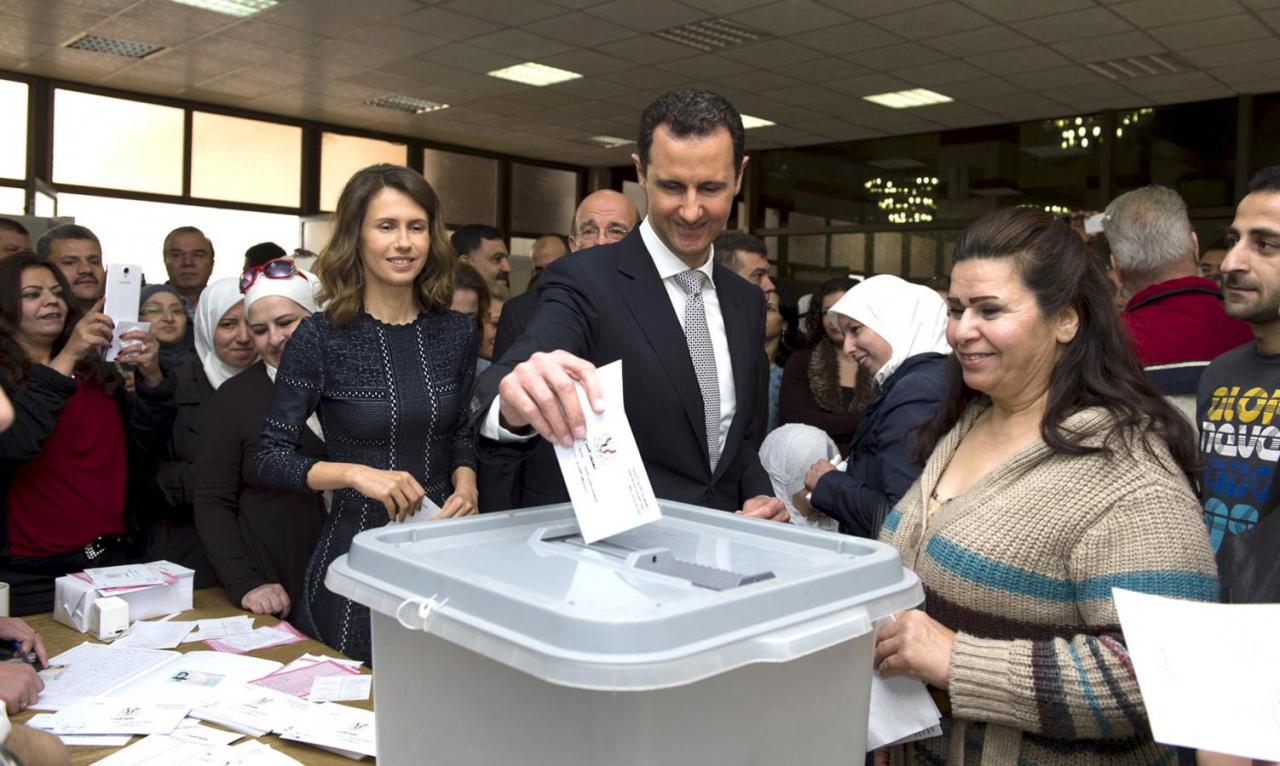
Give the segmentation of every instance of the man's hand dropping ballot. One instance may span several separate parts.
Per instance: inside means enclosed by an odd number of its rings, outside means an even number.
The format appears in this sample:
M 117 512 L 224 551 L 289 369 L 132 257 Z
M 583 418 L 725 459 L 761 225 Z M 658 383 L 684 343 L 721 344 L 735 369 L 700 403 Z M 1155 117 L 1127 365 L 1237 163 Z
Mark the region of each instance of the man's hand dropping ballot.
M 607 406 L 599 413 L 591 407 L 583 385 L 574 383 L 585 423 L 585 435 L 573 440 L 571 446 L 554 445 L 558 461 L 584 541 L 589 544 L 659 519 L 661 513 L 625 411 L 623 393 L 622 361 L 618 361 L 595 370 L 602 397 Z

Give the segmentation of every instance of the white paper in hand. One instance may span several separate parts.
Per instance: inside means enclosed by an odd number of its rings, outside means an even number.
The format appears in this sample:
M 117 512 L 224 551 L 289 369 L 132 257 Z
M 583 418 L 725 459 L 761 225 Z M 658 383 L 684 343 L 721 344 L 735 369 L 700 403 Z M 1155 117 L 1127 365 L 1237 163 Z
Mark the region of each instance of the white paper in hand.
M 922 681 L 906 676 L 881 677 L 879 673 L 873 672 L 871 686 L 867 746 L 869 752 L 928 731 L 938 725 L 941 717 L 937 707 Z
M 150 323 L 124 320 L 119 320 L 114 326 L 112 341 L 106 352 L 104 359 L 109 362 L 115 361 L 119 353 L 125 348 L 143 342 L 136 339 L 131 339 L 127 341 L 122 341 L 120 336 L 128 332 L 135 331 L 148 332 L 150 328 Z
M 596 370 L 606 410 L 599 415 L 592 410 L 581 384 L 575 387 L 585 417 L 586 437 L 576 441 L 572 447 L 554 446 L 583 539 L 588 544 L 626 531 L 661 518 L 661 512 L 639 453 L 624 407 L 622 365 L 620 360 Z

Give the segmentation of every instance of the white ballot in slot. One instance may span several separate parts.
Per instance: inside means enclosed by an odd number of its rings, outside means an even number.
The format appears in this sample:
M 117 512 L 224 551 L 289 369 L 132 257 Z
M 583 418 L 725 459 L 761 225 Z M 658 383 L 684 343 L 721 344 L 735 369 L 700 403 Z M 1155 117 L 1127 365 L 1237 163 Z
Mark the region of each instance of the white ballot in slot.
M 589 544 L 657 520 L 662 516 L 625 412 L 623 392 L 622 362 L 618 361 L 598 368 L 597 374 L 606 411 L 598 414 L 593 411 L 581 385 L 575 388 L 586 422 L 586 437 L 575 441 L 572 447 L 554 446 L 583 540 Z
M 1156 742 L 1272 761 L 1280 761 L 1280 651 L 1276 647 L 1276 637 L 1280 630 L 1280 605 L 1219 604 L 1178 600 L 1117 589 L 1112 594 Z

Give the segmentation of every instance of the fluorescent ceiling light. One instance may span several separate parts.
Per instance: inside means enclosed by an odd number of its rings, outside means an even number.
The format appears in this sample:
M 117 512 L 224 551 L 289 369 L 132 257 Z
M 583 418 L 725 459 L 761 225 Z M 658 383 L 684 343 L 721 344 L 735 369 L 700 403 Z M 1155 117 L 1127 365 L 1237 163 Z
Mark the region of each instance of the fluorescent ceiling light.
M 488 72 L 489 76 L 508 80 L 539 87 L 581 78 L 581 74 L 570 71 L 532 62 L 528 62 Z
M 744 114 L 740 114 L 744 129 L 750 129 L 771 126 L 777 124 L 772 121 L 766 119 Z
M 164 49 L 164 46 L 118 38 L 114 38 L 92 34 L 86 34 L 66 46 L 67 48 L 114 55 L 134 59 L 142 59 L 151 54 Z
M 277 5 L 279 0 L 171 0 L 177 3 L 238 17 L 247 17 Z
M 865 96 L 864 99 L 890 108 L 901 109 L 952 102 L 953 98 L 927 89 L 915 89 Z
M 610 149 L 634 143 L 634 139 L 627 139 L 614 136 L 604 135 L 597 135 L 584 138 L 583 140 L 588 143 Z
M 417 98 L 399 95 L 393 95 L 367 100 L 365 104 L 400 111 L 413 114 L 422 114 L 447 109 L 450 105 Z

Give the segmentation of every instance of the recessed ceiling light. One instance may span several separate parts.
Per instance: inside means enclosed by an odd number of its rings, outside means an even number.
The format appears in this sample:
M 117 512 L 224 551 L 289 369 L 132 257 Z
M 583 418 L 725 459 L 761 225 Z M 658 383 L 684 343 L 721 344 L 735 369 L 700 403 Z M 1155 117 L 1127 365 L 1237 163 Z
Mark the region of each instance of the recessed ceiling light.
M 766 119 L 744 114 L 740 114 L 744 129 L 750 129 L 771 126 L 777 124 L 772 121 Z
M 447 109 L 450 105 L 417 98 L 399 95 L 392 95 L 368 100 L 364 103 L 368 105 L 400 111 L 413 114 L 422 114 Z
M 489 76 L 508 80 L 539 87 L 581 78 L 582 74 L 533 62 L 527 62 L 488 72 Z
M 707 52 L 713 52 L 753 42 L 757 42 L 772 36 L 725 18 L 712 18 L 678 26 L 655 32 L 654 36 Z
M 151 54 L 164 49 L 165 47 L 148 43 L 102 36 L 94 34 L 86 34 L 66 46 L 67 48 L 102 53 L 135 59 L 141 59 Z
M 634 143 L 634 139 L 627 139 L 614 136 L 604 135 L 597 135 L 584 138 L 583 141 L 598 146 L 611 149 L 629 144 Z
M 278 0 L 171 0 L 177 3 L 212 11 L 238 17 L 247 17 L 272 7 L 278 4 Z
M 915 89 L 865 96 L 864 99 L 890 108 L 901 109 L 952 102 L 953 98 L 927 89 Z

